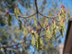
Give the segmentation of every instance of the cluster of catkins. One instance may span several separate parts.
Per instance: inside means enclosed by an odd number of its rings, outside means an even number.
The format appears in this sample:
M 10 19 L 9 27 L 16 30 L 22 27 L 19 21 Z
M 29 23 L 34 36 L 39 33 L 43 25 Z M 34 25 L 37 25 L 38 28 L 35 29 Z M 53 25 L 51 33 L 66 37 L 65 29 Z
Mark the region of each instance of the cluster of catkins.
M 33 46 L 36 46 L 37 48 L 38 52 L 39 50 L 42 50 L 42 46 L 44 45 L 42 44 L 42 39 L 41 39 L 41 32 L 39 32 L 41 28 L 40 29 L 37 29 L 37 31 L 36 32 L 33 30 L 33 28 L 31 28 L 31 29 L 28 27 L 29 29 L 26 28 L 26 27 L 24 27 L 24 25 L 22 24 L 21 20 L 18 20 L 20 22 L 20 29 L 23 29 L 25 31 L 23 32 L 25 37 L 28 34 L 28 31 L 30 29 L 32 40 L 31 42 Z M 56 33 L 57 33 L 57 25 L 56 25 L 56 20 L 52 20 L 51 25 L 48 25 L 48 22 L 49 21 L 47 17 L 45 22 L 42 22 L 42 24 L 41 24 L 43 26 L 43 28 L 45 28 L 45 35 L 49 41 L 49 39 L 54 38 L 55 39 L 56 38 Z M 59 27 L 59 30 L 62 36 L 64 36 L 63 32 L 65 31 L 65 21 L 68 20 L 66 19 L 66 10 L 64 9 L 66 7 L 63 5 L 61 6 L 61 10 L 57 14 L 59 19 L 58 20 L 60 21 L 58 23 L 60 24 L 58 26 Z M 18 15 L 20 15 L 20 12 L 18 7 L 18 5 L 13 6 L 15 7 L 14 12 L 17 19 L 18 19 Z M 11 19 L 12 19 L 12 16 L 9 14 L 9 12 L 6 12 L 6 15 L 7 15 L 7 21 L 8 21 L 8 25 L 11 26 Z M 36 24 L 36 27 L 37 27 L 37 24 L 36 23 L 37 23 L 36 20 L 34 21 L 34 24 Z M 35 18 L 34 18 L 35 19 Z M 52 25 L 52 26 L 51 26 Z

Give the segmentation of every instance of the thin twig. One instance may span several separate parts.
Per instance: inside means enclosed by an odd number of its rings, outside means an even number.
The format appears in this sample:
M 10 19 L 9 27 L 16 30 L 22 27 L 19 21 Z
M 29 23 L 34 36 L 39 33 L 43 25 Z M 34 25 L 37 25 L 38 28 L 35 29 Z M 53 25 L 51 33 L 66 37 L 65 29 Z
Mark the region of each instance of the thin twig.
M 45 16 L 39 12 L 40 15 L 46 18 L 53 19 L 57 18 L 59 16 L 53 16 L 49 17 Z
M 37 14 L 35 13 L 31 15 L 26 17 L 24 16 L 17 16 L 23 18 L 28 18 L 33 16 Z

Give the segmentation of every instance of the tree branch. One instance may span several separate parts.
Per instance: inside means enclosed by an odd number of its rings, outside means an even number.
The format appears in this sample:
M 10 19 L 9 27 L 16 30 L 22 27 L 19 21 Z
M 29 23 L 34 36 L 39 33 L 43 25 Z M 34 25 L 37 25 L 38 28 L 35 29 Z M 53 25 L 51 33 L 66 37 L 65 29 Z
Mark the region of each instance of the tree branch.
M 38 11 L 37 0 L 35 0 L 36 12 L 38 15 Z
M 23 18 L 28 18 L 33 16 L 37 14 L 35 13 L 31 15 L 26 17 L 24 16 L 17 16 Z
M 35 0 L 36 11 L 37 15 L 37 20 L 38 18 L 38 13 L 39 13 L 37 4 L 37 0 Z M 39 27 L 43 28 L 38 20 L 37 23 L 41 26 Z
M 39 12 L 40 15 L 46 18 L 53 19 L 57 18 L 59 16 L 53 16 L 49 17 L 45 16 Z
M 61 35 L 60 33 L 55 39 L 58 39 Z

